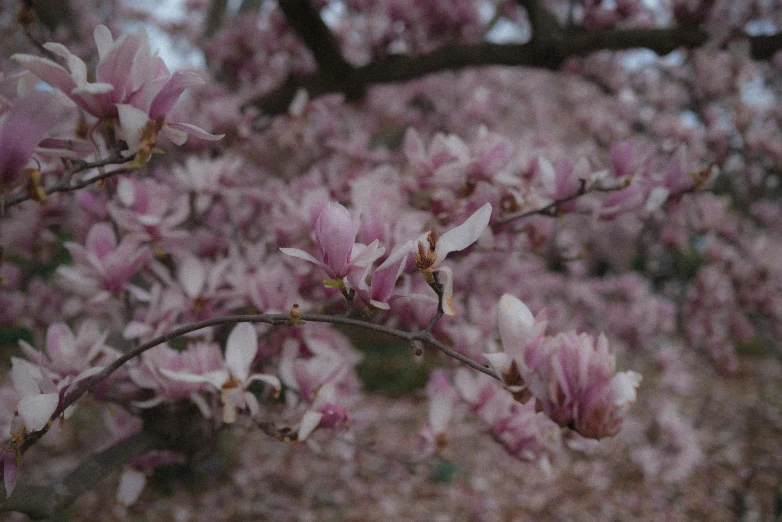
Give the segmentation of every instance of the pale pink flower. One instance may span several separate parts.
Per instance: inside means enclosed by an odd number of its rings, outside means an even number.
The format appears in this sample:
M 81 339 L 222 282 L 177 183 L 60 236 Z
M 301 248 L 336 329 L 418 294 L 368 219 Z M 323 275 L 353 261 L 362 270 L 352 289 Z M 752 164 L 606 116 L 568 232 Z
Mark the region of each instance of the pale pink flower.
M 209 372 L 218 371 L 225 366 L 218 345 L 211 343 L 197 342 L 189 345 L 185 351 L 180 352 L 165 345 L 158 346 L 144 353 L 139 364 L 129 369 L 128 374 L 130 378 L 138 387 L 155 392 L 153 397 L 143 401 L 138 401 L 134 404 L 141 408 L 150 408 L 166 402 L 173 402 L 187 397 L 196 404 L 205 417 L 211 416 L 211 410 L 200 394 L 209 389 L 207 384 L 187 382 L 170 377 L 166 372 L 175 372 L 202 375 Z
M 28 70 L 53 87 L 61 91 L 83 110 L 101 120 L 115 119 L 131 151 L 137 151 L 141 141 L 141 133 L 148 121 L 166 117 L 184 91 L 203 82 L 195 73 L 177 72 L 171 74 L 161 57 L 151 54 L 148 36 L 144 28 L 114 40 L 108 28 L 100 24 L 95 28 L 94 36 L 100 59 L 95 70 L 95 82 L 89 82 L 87 67 L 84 61 L 73 54 L 62 44 L 52 42 L 44 44 L 46 49 L 66 60 L 70 72 L 55 62 L 35 55 L 17 54 L 12 57 Z M 175 143 L 181 145 L 190 134 L 203 139 L 215 140 L 223 137 L 213 135 L 191 124 L 166 121 L 161 130 Z
M 501 298 L 498 314 L 498 319 L 504 352 L 485 355 L 515 397 L 525 403 L 533 395 L 536 406 L 561 426 L 571 428 L 586 437 L 598 439 L 616 434 L 627 411 L 636 398 L 636 390 L 642 377 L 633 371 L 615 373 L 615 356 L 610 351 L 606 337 L 601 334 L 597 341 L 588 334 L 560 333 L 553 337 L 542 337 L 545 323 L 534 319 L 525 304 L 513 296 L 506 294 Z
M 434 273 L 439 272 L 443 274 L 445 280 L 439 281 L 443 289 L 442 304 L 445 314 L 452 316 L 456 313 L 453 307 L 453 273 L 450 267 L 440 266 L 448 254 L 455 251 L 460 251 L 466 248 L 476 241 L 481 236 L 488 225 L 491 217 L 492 205 L 487 202 L 460 225 L 439 236 L 433 231 L 423 234 L 417 241 L 417 252 L 414 258 L 416 267 L 423 272 L 427 282 L 434 281 Z
M 319 266 L 324 269 L 332 280 L 336 281 L 345 277 L 352 269 L 362 269 L 370 265 L 384 253 L 385 249 L 379 246 L 379 241 L 375 240 L 367 246 L 354 242 L 359 226 L 358 220 L 353 218 L 345 207 L 337 203 L 330 202 L 322 211 L 316 222 L 315 231 L 315 239 L 318 249 L 318 258 L 296 248 L 280 248 L 284 254 L 306 260 Z
M 551 450 L 560 446 L 560 431 L 556 425 L 541 412 L 537 412 L 534 404 L 530 401 L 523 403 L 516 401 L 499 387 L 494 380 L 484 374 L 476 374 L 463 368 L 457 371 L 454 381 L 455 388 L 462 398 L 489 428 L 493 437 L 514 457 L 525 460 L 534 460 Z
M 251 415 L 256 416 L 260 411 L 260 407 L 254 395 L 246 389 L 254 381 L 258 380 L 270 385 L 277 393 L 281 387 L 280 380 L 275 376 L 267 374 L 250 374 L 250 369 L 258 350 L 258 340 L 256 331 L 250 323 L 239 323 L 232 330 L 227 341 L 225 353 L 225 365 L 221 368 L 199 374 L 160 369 L 161 373 L 172 379 L 189 383 L 208 383 L 220 391 L 223 408 L 223 423 L 235 423 L 238 409 L 250 409 Z
M 41 357 L 41 352 L 23 340 L 20 340 L 20 345 L 27 358 L 34 361 L 39 361 L 43 367 L 63 377 L 70 375 L 75 376 L 97 363 L 117 357 L 120 353 L 104 344 L 109 332 L 101 332 L 96 322 L 87 319 L 79 328 L 76 334 L 64 323 L 54 323 L 48 327 L 46 338 L 46 354 L 48 358 Z
M 124 237 L 118 245 L 116 236 L 111 226 L 106 223 L 100 223 L 93 226 L 87 236 L 85 246 L 70 242 L 64 244 L 74 259 L 74 266 L 61 266 L 56 270 L 60 277 L 78 293 L 89 296 L 96 302 L 107 299 L 112 295 L 119 295 L 124 291 L 130 278 L 149 260 L 151 253 L 147 248 L 142 246 L 134 238 Z
M 314 400 L 310 407 L 303 416 L 297 434 L 297 440 L 302 441 L 306 440 L 312 432 L 319 428 L 334 428 L 344 423 L 347 419 L 347 412 L 345 408 L 337 403 L 338 399 L 336 385 L 334 382 L 328 382 L 319 388 L 316 393 Z
M 0 192 L 20 183 L 23 170 L 39 143 L 47 132 L 57 121 L 57 105 L 51 93 L 34 92 L 16 100 L 8 111 L 0 116 Z
M 398 296 L 396 292 L 396 283 L 405 268 L 408 259 L 412 251 L 413 242 L 409 241 L 393 251 L 386 260 L 373 270 L 370 264 L 357 279 L 353 272 L 349 278 L 351 287 L 355 288 L 359 297 L 372 308 L 387 310 L 390 309 L 389 301 Z
M 19 398 L 16 409 L 22 423 L 21 427 L 24 432 L 39 431 L 46 426 L 59 403 L 60 395 L 57 385 L 42 370 L 39 366 L 22 359 L 12 357 L 11 380 Z

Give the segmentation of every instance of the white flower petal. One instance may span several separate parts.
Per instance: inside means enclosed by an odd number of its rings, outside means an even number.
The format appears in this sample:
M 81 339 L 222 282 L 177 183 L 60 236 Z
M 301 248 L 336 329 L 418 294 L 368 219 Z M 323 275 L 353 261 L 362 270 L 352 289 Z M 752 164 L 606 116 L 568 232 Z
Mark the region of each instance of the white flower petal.
M 309 436 L 318 426 L 323 416 L 323 414 L 312 411 L 307 411 L 303 416 L 298 433 L 298 441 L 305 441 Z
M 492 207 L 490 203 L 486 203 L 466 220 L 464 223 L 444 233 L 439 239 L 436 246 L 436 256 L 437 262 L 442 262 L 448 253 L 465 249 L 479 238 L 488 225 L 491 217 Z
M 535 320 L 529 308 L 518 298 L 509 294 L 504 294 L 500 300 L 498 310 L 498 323 L 504 351 L 514 358 L 523 359 L 523 348 L 529 343 L 536 334 L 534 324 Z
M 37 431 L 44 428 L 57 407 L 59 400 L 59 393 L 48 393 L 23 397 L 17 404 L 17 410 L 25 426 L 28 431 Z
M 232 330 L 227 340 L 225 356 L 226 364 L 232 375 L 243 383 L 247 382 L 250 372 L 250 367 L 257 353 L 258 345 L 258 340 L 256 331 L 252 324 L 248 323 L 239 323 Z
M 161 367 L 160 372 L 167 377 L 176 381 L 198 384 L 207 383 L 212 385 L 219 390 L 230 378 L 226 370 L 216 370 L 202 374 L 180 373 L 175 372 Z
M 136 502 L 145 487 L 147 479 L 145 473 L 134 468 L 130 467 L 126 467 L 121 476 L 119 486 L 116 495 L 116 500 L 125 506 L 130 506 Z

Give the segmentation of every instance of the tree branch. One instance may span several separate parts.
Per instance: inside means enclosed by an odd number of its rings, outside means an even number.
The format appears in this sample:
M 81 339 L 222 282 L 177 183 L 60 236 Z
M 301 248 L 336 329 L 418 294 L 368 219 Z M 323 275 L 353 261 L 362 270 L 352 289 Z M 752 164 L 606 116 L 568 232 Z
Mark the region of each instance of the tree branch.
M 206 38 L 211 38 L 218 30 L 221 26 L 223 21 L 228 2 L 228 0 L 213 0 L 211 2 L 204 21 L 203 36 Z
M 675 27 L 677 28 L 612 30 L 589 32 L 581 30 L 567 30 L 561 39 L 536 40 L 525 44 L 496 44 L 488 42 L 446 46 L 429 53 L 414 56 L 393 54 L 380 57 L 362 66 L 354 68 L 351 78 L 352 82 L 364 88 L 377 84 L 403 82 L 437 72 L 492 65 L 515 66 L 555 69 L 568 57 L 585 55 L 600 50 L 616 50 L 646 48 L 663 55 L 681 47 L 692 48 L 702 46 L 708 39 L 707 33 L 698 27 Z M 311 98 L 330 93 L 345 93 L 344 82 L 337 81 L 320 71 L 312 74 L 301 76 L 289 76 L 283 85 L 245 104 L 243 108 L 255 107 L 267 115 L 276 115 L 286 111 L 297 92 L 304 88 Z
M 0 511 L 17 511 L 22 512 L 34 518 L 42 518 L 51 517 L 57 510 L 70 504 L 81 494 L 93 489 L 99 482 L 131 460 L 161 446 L 161 442 L 148 432 L 142 430 L 102 451 L 89 456 L 67 475 L 55 483 L 45 486 L 39 486 L 23 484 L 18 485 L 11 496 L 7 498 L 0 498 Z
M 381 333 L 408 341 L 419 341 L 431 346 L 469 366 L 498 380 L 499 378 L 494 371 L 460 354 L 435 339 L 430 332 L 425 330 L 409 332 L 361 320 L 338 316 L 332 316 L 317 314 L 303 314 L 293 323 L 289 314 L 250 314 L 248 315 L 233 315 L 214 318 L 178 327 L 167 333 L 154 338 L 125 353 L 98 373 L 77 383 L 66 394 L 51 416 L 52 421 L 62 415 L 64 411 L 100 382 L 104 380 L 128 362 L 151 348 L 198 330 L 213 326 L 234 324 L 244 322 L 268 324 L 274 326 L 290 326 L 307 322 L 315 322 L 335 324 L 357 327 Z M 52 422 L 39 431 L 28 433 L 16 449 L 23 455 L 50 429 Z
M 312 53 L 318 65 L 318 73 L 340 87 L 341 92 L 345 93 L 349 100 L 359 99 L 363 96 L 365 85 L 352 80 L 354 68 L 343 56 L 338 42 L 324 22 L 319 13 L 309 0 L 279 0 L 278 3 L 288 22 L 294 29 L 299 37 Z

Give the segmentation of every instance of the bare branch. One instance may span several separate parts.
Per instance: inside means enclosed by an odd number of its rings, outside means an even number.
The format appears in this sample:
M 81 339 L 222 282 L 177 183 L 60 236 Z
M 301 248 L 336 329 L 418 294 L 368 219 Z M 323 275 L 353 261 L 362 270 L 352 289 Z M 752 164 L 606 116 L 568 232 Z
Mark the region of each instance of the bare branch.
M 211 2 L 204 21 L 203 35 L 205 38 L 209 38 L 213 36 L 221 26 L 223 21 L 228 2 L 228 0 L 213 0 Z
M 557 216 L 557 207 L 563 204 L 571 201 L 591 192 L 613 192 L 627 188 L 628 183 L 620 183 L 619 185 L 608 187 L 604 187 L 596 185 L 587 188 L 585 180 L 581 180 L 581 186 L 576 192 L 535 209 L 519 212 L 506 217 L 492 225 L 497 228 L 505 225 L 511 222 L 520 220 L 535 215 L 549 216 L 553 217 Z
M 151 348 L 198 330 L 213 326 L 234 324 L 244 322 L 268 324 L 274 326 L 291 326 L 290 314 L 252 314 L 248 315 L 234 315 L 214 318 L 182 326 L 146 342 L 127 352 L 107 366 L 99 373 L 76 384 L 73 389 L 69 390 L 50 418 L 55 419 L 91 389 L 116 371 L 129 361 L 139 356 Z M 471 367 L 496 379 L 500 379 L 492 370 L 456 352 L 434 338 L 431 333 L 425 330 L 409 332 L 361 320 L 344 317 L 315 314 L 302 314 L 299 322 L 317 322 L 353 326 L 381 333 L 408 341 L 420 341 L 436 348 L 445 354 Z M 45 428 L 27 435 L 17 448 L 23 454 L 45 434 L 53 423 L 49 423 Z
M 339 91 L 345 93 L 348 99 L 358 99 L 363 96 L 364 84 L 352 80 L 354 68 L 343 56 L 337 40 L 323 21 L 318 12 L 309 0 L 279 0 L 279 5 L 287 20 L 312 53 L 318 65 L 318 73 L 341 87 Z
M 365 88 L 375 84 L 402 82 L 439 72 L 458 70 L 463 68 L 496 65 L 557 69 L 567 57 L 586 55 L 595 51 L 606 49 L 614 50 L 646 48 L 663 55 L 681 47 L 692 48 L 702 46 L 708 39 L 706 32 L 696 27 L 676 27 L 678 28 L 613 30 L 589 32 L 580 30 L 565 31 L 562 39 L 547 39 L 543 49 L 540 40 L 523 44 L 496 44 L 488 42 L 446 46 L 429 53 L 414 56 L 393 54 L 380 57 L 362 66 L 355 68 L 351 77 L 352 83 Z M 305 89 L 311 98 L 330 93 L 346 93 L 344 82 L 337 81 L 320 71 L 312 74 L 301 76 L 290 76 L 283 85 L 245 104 L 243 108 L 255 107 L 268 116 L 285 112 L 299 89 Z

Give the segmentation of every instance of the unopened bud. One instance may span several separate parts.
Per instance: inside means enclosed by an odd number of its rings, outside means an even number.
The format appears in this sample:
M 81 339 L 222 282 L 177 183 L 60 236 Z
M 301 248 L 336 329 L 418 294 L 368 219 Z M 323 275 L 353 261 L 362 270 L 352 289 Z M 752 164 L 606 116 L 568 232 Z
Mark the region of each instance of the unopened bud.
M 296 302 L 291 308 L 290 313 L 289 324 L 294 325 L 299 324 L 301 316 L 301 311 L 299 306 Z

